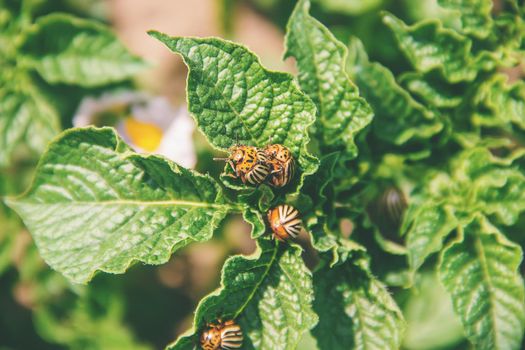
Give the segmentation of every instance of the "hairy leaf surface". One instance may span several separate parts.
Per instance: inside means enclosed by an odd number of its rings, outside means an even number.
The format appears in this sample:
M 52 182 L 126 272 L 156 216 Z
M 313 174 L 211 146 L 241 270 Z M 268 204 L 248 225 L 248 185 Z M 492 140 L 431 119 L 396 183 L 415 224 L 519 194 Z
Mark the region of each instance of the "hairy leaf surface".
M 208 240 L 230 206 L 223 201 L 219 188 L 211 178 L 194 173 L 160 157 L 152 156 L 142 156 L 132 152 L 115 133 L 112 129 L 85 128 L 66 131 L 51 144 L 39 163 L 32 186 L 22 197 L 9 200 L 9 205 L 19 213 L 32 234 L 45 261 L 74 282 L 83 283 L 89 281 L 97 270 L 114 273 L 123 273 L 133 261 L 139 261 L 149 264 L 161 264 L 168 260 L 173 251 L 193 241 Z
M 89 87 L 102 85 L 129 78 L 145 67 L 144 61 L 132 55 L 108 28 L 95 22 L 78 18 L 65 14 L 59 14 L 55 13 L 39 18 L 36 22 L 24 35 L 19 50 L 23 62 L 30 67 L 36 69 L 43 78 L 50 83 L 62 83 L 79 85 Z
M 477 349 L 520 349 L 525 325 L 525 293 L 523 281 L 518 270 L 519 265 L 522 259 L 522 252 L 519 246 L 507 240 L 501 232 L 493 226 L 483 217 L 479 217 L 466 227 L 464 233 L 444 250 L 441 257 L 440 270 L 441 280 L 452 297 L 454 308 L 459 315 L 468 337 Z
M 354 138 L 357 133 L 370 123 L 373 115 L 370 107 L 364 99 L 360 97 L 358 89 L 351 81 L 344 70 L 347 58 L 347 48 L 333 36 L 331 32 L 321 23 L 308 14 L 310 3 L 304 0 L 298 2 L 287 26 L 286 47 L 285 57 L 295 57 L 299 71 L 298 77 L 301 87 L 316 104 L 319 117 L 319 124 L 317 130 L 321 134 L 324 144 L 328 146 L 337 146 L 344 149 L 352 156 L 357 155 L 357 148 L 354 142 Z
M 287 349 L 295 349 L 302 335 L 316 324 L 317 318 L 312 309 L 313 291 L 311 275 L 302 261 L 300 248 L 293 246 L 285 246 L 276 241 L 259 240 L 259 250 L 253 257 L 235 256 L 227 260 L 223 269 L 221 288 L 201 301 L 195 314 L 194 329 L 167 348 L 171 350 L 198 348 L 199 337 L 207 322 L 215 322 L 218 318 L 235 320 L 241 326 L 244 336 L 243 349 L 272 350 Z

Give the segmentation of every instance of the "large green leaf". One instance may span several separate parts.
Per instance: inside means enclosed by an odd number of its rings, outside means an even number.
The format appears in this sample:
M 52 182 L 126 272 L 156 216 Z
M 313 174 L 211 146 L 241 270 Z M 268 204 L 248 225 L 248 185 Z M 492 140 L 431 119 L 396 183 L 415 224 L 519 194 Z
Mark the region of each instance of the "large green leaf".
M 484 218 L 480 216 L 465 228 L 464 232 L 443 251 L 440 264 L 440 271 L 441 279 L 447 290 L 451 295 L 455 311 L 459 316 L 469 339 L 474 345 L 476 349 L 500 349 L 505 350 L 520 349 L 525 326 L 525 293 L 523 281 L 518 270 L 522 257 L 522 252 L 519 246 L 507 240 L 501 232 Z
M 51 140 L 53 136 L 59 132 L 59 117 L 53 107 L 45 100 L 26 75 L 7 70 L 0 74 L 0 81 L 2 81 L 0 88 L 0 167 L 6 166 L 10 164 L 12 160 L 14 151 L 22 144 L 26 145 L 37 154 L 41 153 L 44 149 L 46 144 Z
M 187 89 L 189 108 L 199 127 L 213 145 L 218 148 L 224 150 L 237 143 L 252 145 L 262 147 L 270 142 L 282 144 L 290 149 L 299 161 L 300 166 L 305 174 L 312 174 L 318 166 L 316 160 L 307 153 L 306 146 L 309 141 L 307 129 L 315 121 L 315 106 L 308 97 L 301 92 L 290 74 L 270 71 L 263 67 L 256 56 L 246 48 L 238 44 L 216 38 L 195 38 L 173 37 L 154 31 L 148 33 L 165 44 L 168 48 L 182 56 L 189 69 Z
M 443 28 L 440 22 L 436 20 L 424 21 L 419 22 L 412 26 L 408 26 L 401 20 L 390 14 L 385 14 L 383 18 L 384 23 L 391 29 L 395 37 L 400 48 L 418 72 L 426 73 L 436 69 L 441 72 L 446 80 L 452 83 L 463 81 L 472 81 L 477 75 L 478 68 L 470 54 L 472 44 L 471 40 L 450 29 Z
M 301 259 L 301 250 L 297 247 L 261 239 L 259 243 L 259 248 L 253 257 L 234 256 L 227 260 L 223 269 L 221 288 L 202 300 L 197 309 L 193 329 L 167 349 L 196 349 L 199 337 L 207 322 L 214 322 L 217 318 L 234 319 L 241 326 L 244 336 L 243 349 L 272 350 L 287 349 L 295 349 L 302 335 L 316 324 L 317 317 L 312 310 L 313 291 L 311 275 Z
M 193 241 L 202 241 L 211 238 L 214 229 L 230 207 L 224 203 L 219 188 L 210 177 L 199 175 L 157 156 L 142 156 L 132 152 L 111 129 L 85 128 L 66 131 L 51 144 L 39 163 L 32 186 L 23 196 L 8 201 L 9 205 L 19 213 L 35 239 L 41 254 L 47 263 L 74 282 L 84 283 L 90 280 L 97 270 L 122 274 L 135 260 L 150 264 L 161 264 L 168 260 L 173 251 Z
M 462 26 L 463 32 L 470 34 L 478 38 L 486 38 L 491 32 L 493 24 L 491 13 L 493 2 L 492 0 L 438 0 L 438 2 L 441 6 L 456 10 L 461 17 Z
M 410 141 L 428 139 L 443 129 L 443 124 L 436 113 L 414 100 L 410 94 L 397 83 L 392 73 L 385 67 L 377 63 L 370 63 L 361 43 L 358 39 L 353 38 L 350 45 L 350 54 L 348 58 L 348 68 L 352 77 L 359 87 L 364 96 L 375 112 L 375 120 L 371 127 L 378 138 L 397 145 L 401 145 Z
M 298 77 L 301 87 L 316 104 L 319 117 L 317 130 L 321 135 L 324 144 L 328 146 L 337 146 L 347 150 L 350 156 L 356 156 L 357 148 L 354 142 L 354 138 L 357 133 L 370 123 L 373 114 L 371 109 L 364 99 L 360 97 L 358 89 L 350 80 L 345 71 L 345 66 L 347 58 L 347 48 L 333 36 L 324 25 L 309 15 L 308 11 L 310 4 L 308 0 L 300 0 L 297 5 L 287 25 L 286 46 L 285 57 L 295 57 L 299 71 Z
M 42 77 L 50 83 L 61 83 L 74 84 L 88 87 L 101 85 L 129 78 L 145 67 L 144 62 L 130 53 L 111 31 L 106 27 L 93 21 L 77 18 L 70 15 L 54 13 L 40 18 L 23 35 L 19 49 L 20 59 L 26 65 L 37 70 Z
M 311 332 L 317 340 L 319 350 L 335 350 L 360 349 L 365 350 L 376 349 L 380 350 L 393 349 L 399 349 L 405 326 L 402 315 L 395 302 L 384 285 L 370 274 L 366 265 L 362 260 L 354 261 L 350 260 L 333 268 L 326 266 L 318 270 L 314 275 L 314 286 L 315 294 L 314 309 L 319 316 L 319 323 Z

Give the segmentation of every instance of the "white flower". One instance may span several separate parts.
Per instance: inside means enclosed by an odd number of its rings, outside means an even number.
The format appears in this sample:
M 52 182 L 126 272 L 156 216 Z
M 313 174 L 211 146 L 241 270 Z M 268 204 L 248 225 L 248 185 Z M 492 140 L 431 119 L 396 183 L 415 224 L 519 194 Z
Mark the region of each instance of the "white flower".
M 104 126 L 114 126 L 122 138 L 133 148 L 138 152 L 160 154 L 187 168 L 193 168 L 196 163 L 196 154 L 194 148 L 192 136 L 194 129 L 194 123 L 185 107 L 174 109 L 166 98 L 157 96 L 153 97 L 146 93 L 127 91 L 106 93 L 97 98 L 87 97 L 83 99 L 73 119 L 73 126 L 80 127 L 89 125 Z

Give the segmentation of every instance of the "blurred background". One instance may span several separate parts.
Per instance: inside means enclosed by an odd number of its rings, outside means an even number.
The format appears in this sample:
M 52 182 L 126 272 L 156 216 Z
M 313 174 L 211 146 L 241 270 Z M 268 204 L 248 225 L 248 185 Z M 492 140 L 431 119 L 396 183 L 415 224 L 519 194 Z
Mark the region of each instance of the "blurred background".
M 72 285 L 48 267 L 40 258 L 30 235 L 16 215 L 0 203 L 0 350 L 45 349 L 161 349 L 191 326 L 193 309 L 203 296 L 218 287 L 221 265 L 230 254 L 249 254 L 256 248 L 250 237 L 250 228 L 240 217 L 230 216 L 213 239 L 206 243 L 196 244 L 176 253 L 168 263 L 159 267 L 136 265 L 123 275 L 98 274 L 88 286 Z M 56 12 L 65 12 L 98 20 L 110 26 L 131 52 L 151 63 L 135 80 L 95 89 L 53 86 L 60 99 L 60 112 L 63 129 L 91 124 L 115 126 L 127 142 L 141 152 L 161 153 L 183 165 L 217 177 L 223 165 L 212 161 L 214 152 L 195 128 L 185 106 L 185 84 L 187 71 L 180 58 L 167 50 L 165 46 L 147 35 L 146 31 L 152 29 L 179 36 L 218 36 L 245 44 L 259 56 L 266 67 L 295 73 L 293 60 L 282 61 L 284 33 L 287 20 L 295 4 L 293 0 L 148 0 L 37 0 L 35 16 Z M 347 43 L 350 35 L 356 35 L 364 42 L 371 59 L 383 63 L 396 73 L 408 67 L 379 18 L 380 11 L 386 9 L 409 23 L 428 17 L 441 17 L 441 10 L 434 0 L 312 0 L 312 14 L 330 28 L 341 41 Z M 413 290 L 392 289 L 410 325 L 404 345 L 406 349 L 466 349 L 460 325 L 452 313 L 451 306 L 432 273 L 428 272 L 420 276 Z M 0 168 L 0 195 L 17 195 L 28 187 L 38 156 L 20 149 L 9 167 Z M 315 342 L 306 336 L 299 349 L 315 349 Z

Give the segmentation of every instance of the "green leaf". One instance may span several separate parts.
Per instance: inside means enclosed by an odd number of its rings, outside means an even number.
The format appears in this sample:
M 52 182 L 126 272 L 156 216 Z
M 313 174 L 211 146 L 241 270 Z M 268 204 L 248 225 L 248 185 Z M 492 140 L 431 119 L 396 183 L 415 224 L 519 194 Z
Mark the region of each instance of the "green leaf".
M 474 124 L 492 127 L 497 127 L 510 126 L 510 124 L 514 124 L 525 131 L 525 82 L 521 80 L 513 84 L 508 84 L 508 77 L 502 74 L 495 74 L 489 79 L 480 84 L 473 99 L 473 103 L 476 107 L 472 117 Z
M 443 251 L 439 268 L 441 279 L 447 290 L 451 295 L 455 311 L 460 317 L 468 338 L 474 345 L 476 349 L 503 349 L 507 350 L 520 349 L 525 325 L 525 289 L 518 268 L 522 259 L 522 252 L 519 246 L 507 240 L 502 233 L 482 216 L 478 216 L 474 221 L 465 228 L 464 232 Z
M 423 204 L 415 202 L 407 213 L 405 220 L 409 228 L 406 234 L 406 245 L 408 252 L 409 263 L 412 271 L 416 271 L 424 262 L 429 255 L 441 250 L 445 237 L 457 227 L 458 223 L 452 208 L 443 203 L 437 203 L 429 201 Z
M 405 86 L 412 94 L 421 98 L 426 103 L 436 108 L 454 108 L 461 104 L 463 100 L 463 91 L 459 90 L 452 85 L 444 83 L 443 81 L 416 73 L 410 72 L 400 76 L 399 79 L 403 86 Z
M 517 159 L 523 157 L 525 150 L 519 149 L 504 158 L 495 157 L 488 149 L 479 147 L 462 152 L 454 159 L 451 165 L 453 172 L 453 183 L 446 185 L 447 189 L 441 193 L 453 201 L 457 209 L 472 213 L 479 211 L 488 215 L 494 214 L 503 224 L 512 225 L 517 221 L 519 216 L 525 209 L 525 177 L 517 165 L 513 164 Z M 445 183 L 441 187 L 445 189 Z
M 20 59 L 27 66 L 36 70 L 48 83 L 64 83 L 89 87 L 98 86 L 130 78 L 145 67 L 144 62 L 130 53 L 111 31 L 105 26 L 93 21 L 77 18 L 70 15 L 54 13 L 40 18 L 24 33 L 19 49 Z
M 224 150 L 238 143 L 262 147 L 270 143 L 279 143 L 289 148 L 296 158 L 304 174 L 312 174 L 317 168 L 317 160 L 307 152 L 306 147 L 309 141 L 308 129 L 315 119 L 315 105 L 299 89 L 290 74 L 270 71 L 262 66 L 257 56 L 241 45 L 216 38 L 195 38 L 173 37 L 151 30 L 150 35 L 162 42 L 171 50 L 181 55 L 189 69 L 187 89 L 189 109 L 201 130 L 215 147 Z
M 373 131 L 378 138 L 396 145 L 402 145 L 410 141 L 425 140 L 440 132 L 443 128 L 443 124 L 438 115 L 413 99 L 411 95 L 397 83 L 392 73 L 385 67 L 377 63 L 370 63 L 361 43 L 358 39 L 353 38 L 350 44 L 350 53 L 347 65 L 352 77 L 359 87 L 364 96 L 373 109 L 375 116 L 372 125 Z
M 35 178 L 29 190 L 21 197 L 9 200 L 8 204 L 17 211 L 34 237 L 42 256 L 51 267 L 62 273 L 73 282 L 82 283 L 89 281 L 97 270 L 113 273 L 123 273 L 135 260 L 150 264 L 160 264 L 166 262 L 175 250 L 193 241 L 203 241 L 209 238 L 230 207 L 224 201 L 218 186 L 210 177 L 200 175 L 157 156 L 142 156 L 132 152 L 110 128 L 85 128 L 66 131 L 51 144 L 38 165 Z
M 517 222 L 520 215 L 525 209 L 525 176 L 519 171 L 515 169 L 507 169 L 503 170 L 495 170 L 486 176 L 487 180 L 484 182 L 482 178 L 478 183 L 476 197 L 482 211 L 488 215 L 495 215 L 501 223 L 508 225 L 512 225 Z
M 319 117 L 317 129 L 321 134 L 324 145 L 346 149 L 351 158 L 357 154 L 357 148 L 354 141 L 355 135 L 370 123 L 373 115 L 370 107 L 364 99 L 360 97 L 358 89 L 351 81 L 344 70 L 347 58 L 347 48 L 335 38 L 329 30 L 318 21 L 309 15 L 310 1 L 303 0 L 298 2 L 287 26 L 285 58 L 293 56 L 296 60 L 299 71 L 298 77 L 301 87 L 316 104 Z
M 313 246 L 319 251 L 327 251 L 334 247 L 338 244 L 336 235 L 331 232 L 330 225 L 335 219 L 335 211 L 333 207 L 333 203 L 335 199 L 333 192 L 333 187 L 334 171 L 340 159 L 340 152 L 333 152 L 321 158 L 319 169 L 315 177 L 310 177 L 305 180 L 304 192 L 310 194 L 310 198 L 313 208 L 307 208 L 303 210 L 299 207 L 300 212 L 305 213 L 303 220 L 306 229 L 311 236 Z M 338 257 L 336 253 L 334 257 L 337 261 Z
M 281 244 L 277 241 L 259 240 L 259 249 L 252 257 L 235 256 L 228 259 L 223 269 L 221 287 L 201 301 L 196 312 L 193 329 L 186 335 L 167 348 L 171 350 L 182 349 L 193 349 L 197 347 L 199 337 L 207 322 L 215 322 L 218 318 L 227 319 L 235 319 L 242 329 L 244 336 L 243 349 L 271 350 L 288 349 L 295 349 L 302 335 L 316 324 L 317 318 L 312 309 L 313 297 L 311 275 L 302 261 L 301 251 L 298 247 Z
M 456 83 L 462 81 L 472 81 L 476 76 L 479 69 L 470 54 L 472 42 L 467 38 L 450 29 L 443 28 L 441 22 L 437 20 L 421 21 L 412 26 L 408 26 L 401 20 L 390 14 L 385 14 L 382 21 L 390 28 L 394 35 L 400 48 L 416 70 L 422 73 L 427 73 L 434 70 L 438 70 L 449 83 Z
M 44 149 L 46 145 L 60 130 L 59 117 L 53 107 L 48 103 L 34 86 L 27 76 L 13 72 L 5 71 L 0 76 L 0 80 L 3 84 L 0 88 L 0 167 L 4 167 L 10 165 L 13 159 L 15 150 L 21 145 L 26 145 L 35 153 L 40 154 Z
M 246 205 L 243 211 L 243 218 L 252 225 L 251 237 L 255 239 L 268 232 L 268 228 L 266 222 L 266 215 L 275 196 L 269 186 L 262 184 L 248 193 L 239 195 L 237 199 Z
M 401 313 L 385 286 L 371 275 L 366 264 L 362 261 L 354 261 L 350 260 L 331 269 L 326 265 L 314 274 L 314 288 L 315 294 L 314 309 L 319 316 L 319 322 L 312 332 L 317 341 L 320 350 L 375 349 L 381 350 L 392 349 L 399 349 L 405 326 Z
M 438 0 L 439 5 L 457 11 L 461 18 L 463 32 L 475 36 L 476 38 L 483 39 L 490 35 L 492 29 L 493 23 L 491 15 L 493 4 L 493 0 Z

